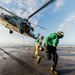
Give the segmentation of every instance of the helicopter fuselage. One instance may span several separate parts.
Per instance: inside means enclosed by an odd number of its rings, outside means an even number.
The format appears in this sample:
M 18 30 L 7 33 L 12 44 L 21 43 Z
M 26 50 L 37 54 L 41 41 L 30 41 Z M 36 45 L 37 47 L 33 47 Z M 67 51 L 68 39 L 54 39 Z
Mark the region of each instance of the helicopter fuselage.
M 23 19 L 21 17 L 8 15 L 2 14 L 0 14 L 0 23 L 1 23 L 6 27 L 9 29 L 14 30 L 18 32 L 27 36 L 30 36 L 34 38 L 34 39 L 38 38 L 34 35 L 34 28 L 29 24 L 31 23 L 27 22 Z

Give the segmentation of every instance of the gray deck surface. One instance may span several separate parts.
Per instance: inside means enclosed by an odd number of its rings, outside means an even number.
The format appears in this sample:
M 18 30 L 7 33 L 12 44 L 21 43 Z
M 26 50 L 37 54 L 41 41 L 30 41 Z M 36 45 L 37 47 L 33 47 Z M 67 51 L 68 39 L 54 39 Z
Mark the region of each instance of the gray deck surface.
M 52 60 L 50 61 L 41 60 L 40 64 L 37 64 L 36 59 L 31 57 L 34 56 L 34 52 L 35 48 L 33 47 L 16 46 L 8 46 L 6 47 L 0 47 L 0 75 L 51 75 L 49 69 L 50 71 L 50 67 L 52 63 Z M 58 47 L 57 50 L 58 48 L 57 52 L 59 56 L 58 64 L 56 68 L 59 72 L 60 74 L 61 75 L 75 75 L 75 47 Z M 44 54 L 44 53 L 45 52 L 41 53 Z

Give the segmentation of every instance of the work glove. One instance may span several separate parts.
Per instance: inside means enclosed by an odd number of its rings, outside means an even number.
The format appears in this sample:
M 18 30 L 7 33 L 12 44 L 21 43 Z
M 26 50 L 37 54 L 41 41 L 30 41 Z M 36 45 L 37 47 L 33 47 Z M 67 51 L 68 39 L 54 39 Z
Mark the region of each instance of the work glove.
M 54 45 L 53 43 L 53 47 L 56 47 L 55 43 Z
M 44 49 L 41 45 L 39 48 L 40 51 L 44 51 Z

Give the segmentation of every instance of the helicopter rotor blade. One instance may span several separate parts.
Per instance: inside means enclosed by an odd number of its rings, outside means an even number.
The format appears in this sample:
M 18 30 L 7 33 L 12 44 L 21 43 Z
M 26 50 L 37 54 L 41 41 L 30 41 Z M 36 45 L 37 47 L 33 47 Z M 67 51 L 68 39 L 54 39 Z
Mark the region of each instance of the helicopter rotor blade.
M 30 22 L 31 24 L 36 25 L 36 26 L 41 28 L 45 30 L 47 30 L 47 29 L 43 27 Z
M 55 0 L 50 0 L 45 4 L 32 14 L 28 17 L 28 19 L 32 17 L 34 15 L 45 7 L 49 4 Z
M 38 25 L 36 25 L 36 26 L 41 28 L 45 30 L 47 30 L 47 29 Z
M 1 6 L 0 7 L 0 8 L 11 14 L 16 16 L 16 15 L 8 10 Z

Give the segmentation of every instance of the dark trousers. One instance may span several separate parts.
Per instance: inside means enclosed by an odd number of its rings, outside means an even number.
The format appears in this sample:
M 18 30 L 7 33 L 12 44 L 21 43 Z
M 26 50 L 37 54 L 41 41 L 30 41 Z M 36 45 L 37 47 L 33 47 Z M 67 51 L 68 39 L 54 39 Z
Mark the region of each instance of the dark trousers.
M 45 51 L 47 59 L 49 60 L 53 59 L 53 64 L 52 65 L 53 69 L 55 69 L 57 65 L 58 59 L 58 54 L 56 52 L 57 48 L 56 50 L 56 47 L 51 46 L 47 46 L 44 44 Z

